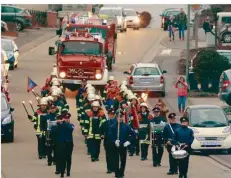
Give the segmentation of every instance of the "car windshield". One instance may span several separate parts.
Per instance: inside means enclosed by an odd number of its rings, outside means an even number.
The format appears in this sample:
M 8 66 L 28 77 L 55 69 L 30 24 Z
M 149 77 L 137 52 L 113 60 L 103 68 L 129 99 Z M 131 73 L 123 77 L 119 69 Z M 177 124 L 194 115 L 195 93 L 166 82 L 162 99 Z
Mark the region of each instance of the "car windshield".
M 210 108 L 204 109 L 204 108 L 202 109 L 193 109 L 191 110 L 190 119 L 190 125 L 193 127 L 209 127 L 207 128 L 216 127 L 221 127 L 228 126 L 228 122 L 226 117 L 222 109 L 216 108 Z
M 13 51 L 13 46 L 11 41 L 9 41 L 1 40 L 1 45 L 3 49 L 3 50 L 8 51 Z
M 231 63 L 231 52 L 220 52 L 218 53 L 222 56 L 226 56 L 224 57 L 228 58 L 230 65 Z
M 156 75 L 160 75 L 159 70 L 155 67 L 139 67 L 141 68 L 136 68 L 133 75 L 136 76 L 143 76 Z
M 8 108 L 8 106 L 6 98 L 3 96 L 1 96 L 1 111 L 6 111 Z
M 122 12 L 119 8 L 118 10 L 114 9 L 104 9 L 100 10 L 99 14 L 101 15 L 116 16 L 122 16 Z
M 96 42 L 76 41 L 65 41 L 67 42 L 63 42 L 61 48 L 61 53 L 62 55 L 73 54 L 87 54 L 98 55 L 102 54 L 102 50 L 100 44 Z
M 179 14 L 181 12 L 177 11 L 168 11 L 167 13 L 166 11 L 166 16 L 170 16 L 171 15 L 175 16 Z
M 126 16 L 137 16 L 136 12 L 133 10 L 125 10 Z
M 89 32 L 93 35 L 97 35 L 95 34 L 101 35 L 103 39 L 106 39 L 107 32 L 106 29 L 102 28 L 92 28 L 91 27 Z M 66 30 L 69 32 L 74 32 L 79 30 L 83 30 L 83 31 L 87 29 L 89 29 L 89 28 L 84 27 L 80 27 L 76 26 L 74 27 L 70 27 Z M 65 35 L 65 30 L 64 33 Z

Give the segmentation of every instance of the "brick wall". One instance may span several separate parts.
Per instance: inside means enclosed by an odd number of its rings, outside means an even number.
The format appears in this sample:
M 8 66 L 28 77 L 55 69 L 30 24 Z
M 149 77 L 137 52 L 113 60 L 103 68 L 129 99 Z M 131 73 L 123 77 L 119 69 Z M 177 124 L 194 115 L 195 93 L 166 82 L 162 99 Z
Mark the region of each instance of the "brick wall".
M 57 26 L 57 22 L 58 16 L 57 12 L 47 12 L 47 27 L 52 28 L 52 27 L 56 27 Z

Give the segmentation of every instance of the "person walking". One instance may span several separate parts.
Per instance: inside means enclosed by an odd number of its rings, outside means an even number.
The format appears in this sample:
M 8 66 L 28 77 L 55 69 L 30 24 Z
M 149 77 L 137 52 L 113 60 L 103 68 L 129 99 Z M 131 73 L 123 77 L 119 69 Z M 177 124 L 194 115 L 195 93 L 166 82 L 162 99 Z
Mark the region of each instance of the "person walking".
M 187 178 L 188 168 L 189 164 L 189 160 L 191 149 L 191 144 L 193 143 L 194 139 L 194 134 L 192 129 L 188 128 L 188 124 L 189 122 L 188 118 L 184 117 L 180 117 L 181 127 L 177 129 L 176 129 L 174 138 L 173 142 L 174 144 L 179 146 L 182 150 L 186 150 L 188 152 L 188 156 L 186 158 L 180 159 L 179 160 L 179 178 Z
M 174 42 L 174 37 L 175 35 L 174 34 L 175 30 L 174 26 L 175 22 L 174 16 L 172 15 L 170 15 L 170 17 L 167 22 L 168 26 L 169 38 L 170 42 L 172 39 Z
M 208 32 L 211 32 L 212 28 L 211 29 L 210 18 L 207 16 L 204 21 L 203 25 L 203 29 L 204 29 L 206 35 Z
M 171 175 L 178 174 L 178 162 L 177 160 L 173 158 L 171 150 L 173 145 L 172 144 L 171 142 L 173 141 L 175 134 L 176 129 L 180 128 L 180 123 L 179 125 L 176 121 L 176 114 L 174 113 L 170 113 L 168 116 L 169 120 L 169 124 L 166 124 L 163 131 L 163 137 L 164 141 L 166 144 L 166 148 L 169 154 L 169 164 L 170 168 L 168 173 L 166 174 Z
M 176 83 L 175 82 L 175 87 L 178 91 L 177 90 L 178 102 L 178 108 L 180 113 L 183 113 L 185 109 L 186 101 L 188 93 L 187 94 L 188 86 L 183 76 L 182 75 Z
M 179 38 L 180 40 L 184 40 L 184 32 L 186 28 L 187 22 L 187 17 L 182 7 L 180 10 L 181 12 L 178 14 L 176 19 L 177 19 L 179 30 Z

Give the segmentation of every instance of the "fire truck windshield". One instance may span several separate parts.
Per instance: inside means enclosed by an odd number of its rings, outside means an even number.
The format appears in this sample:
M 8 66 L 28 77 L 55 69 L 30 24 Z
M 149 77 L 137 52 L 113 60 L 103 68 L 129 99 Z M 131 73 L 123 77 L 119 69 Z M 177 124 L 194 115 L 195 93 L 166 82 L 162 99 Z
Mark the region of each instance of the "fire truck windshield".
M 101 47 L 100 43 L 95 42 L 81 41 L 64 41 L 61 46 L 61 50 L 60 51 L 62 55 L 75 54 L 80 54 L 101 55 L 102 53 L 102 45 Z

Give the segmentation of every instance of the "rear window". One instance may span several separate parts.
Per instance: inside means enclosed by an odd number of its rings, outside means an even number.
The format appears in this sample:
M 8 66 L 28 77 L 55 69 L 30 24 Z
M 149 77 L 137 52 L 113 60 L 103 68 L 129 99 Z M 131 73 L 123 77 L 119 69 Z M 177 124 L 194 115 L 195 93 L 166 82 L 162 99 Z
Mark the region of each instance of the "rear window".
M 231 24 L 231 16 L 226 16 L 228 17 L 222 17 L 221 21 L 224 23 L 226 23 Z
M 166 16 L 170 16 L 171 15 L 175 16 L 179 14 L 181 12 L 177 11 L 168 11 L 167 13 L 166 11 Z
M 153 67 L 142 67 L 140 68 L 136 68 L 134 72 L 133 76 L 138 76 L 153 75 L 160 75 L 160 73 L 158 69 L 159 68 Z

